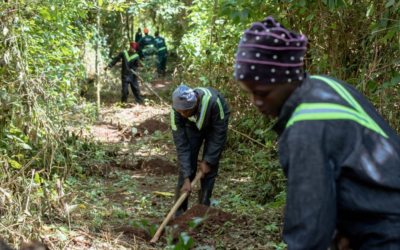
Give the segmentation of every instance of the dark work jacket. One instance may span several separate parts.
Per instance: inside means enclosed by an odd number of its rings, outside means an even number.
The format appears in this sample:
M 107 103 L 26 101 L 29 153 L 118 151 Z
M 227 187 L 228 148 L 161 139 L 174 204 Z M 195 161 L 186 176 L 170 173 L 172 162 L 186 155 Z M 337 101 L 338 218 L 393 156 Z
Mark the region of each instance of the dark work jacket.
M 273 128 L 279 135 L 279 156 L 282 167 L 287 179 L 287 200 L 283 236 L 289 250 L 300 249 L 327 249 L 336 228 L 350 238 L 355 249 L 390 249 L 372 247 L 371 242 L 383 240 L 400 239 L 400 138 L 360 92 L 350 85 L 332 78 L 324 77 L 336 81 L 340 94 L 330 85 L 319 79 L 311 78 L 306 75 L 302 85 L 296 89 L 285 103 L 278 119 Z
M 165 41 L 165 39 L 161 37 L 156 37 L 154 41 L 154 43 L 157 55 L 159 57 L 165 56 L 168 53 L 167 48 Z
M 189 141 L 186 132 L 186 127 L 196 128 L 202 132 L 207 131 L 212 139 L 208 141 L 207 151 L 204 154 L 203 160 L 208 162 L 213 165 L 217 164 L 221 153 L 224 147 L 226 134 L 228 129 L 226 120 L 230 114 L 230 110 L 223 96 L 214 89 L 206 86 L 207 94 L 203 88 L 198 88 L 193 90 L 200 95 L 200 103 L 196 115 L 189 118 L 184 117 L 173 108 L 171 111 L 171 123 L 175 145 L 176 145 L 180 166 L 179 170 L 181 175 L 185 178 L 189 177 L 192 173 L 190 162 L 191 151 Z
M 130 55 L 128 51 L 122 51 L 107 65 L 111 68 L 112 67 L 118 62 L 122 59 L 122 64 L 121 75 L 122 81 L 127 82 L 131 82 L 134 80 L 136 76 L 132 73 L 131 69 L 137 71 L 138 68 L 139 56 L 136 52 Z M 127 54 L 128 56 L 130 58 L 127 58 Z
M 137 42 L 142 38 L 142 34 L 138 32 L 137 32 L 135 36 L 135 42 L 139 43 Z
M 138 42 L 138 43 L 140 46 L 140 48 L 139 49 L 144 52 L 145 51 L 149 49 L 154 47 L 154 37 L 151 36 L 147 34 L 145 34 L 145 36 L 141 38 Z

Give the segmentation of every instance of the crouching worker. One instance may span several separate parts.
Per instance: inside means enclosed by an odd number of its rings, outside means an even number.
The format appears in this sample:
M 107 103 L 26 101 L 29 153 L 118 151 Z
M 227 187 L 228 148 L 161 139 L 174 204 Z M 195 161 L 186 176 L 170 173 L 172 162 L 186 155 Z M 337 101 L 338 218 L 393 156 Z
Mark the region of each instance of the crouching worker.
M 383 249 L 388 250 L 400 249 L 400 138 L 363 95 L 352 86 L 332 77 L 319 75 L 309 75 L 303 72 L 303 58 L 306 51 L 307 40 L 305 36 L 289 31 L 270 17 L 261 22 L 255 23 L 244 33 L 237 52 L 235 74 L 243 89 L 250 94 L 253 105 L 264 115 L 277 119 L 273 129 L 279 136 L 279 156 L 282 167 L 287 179 L 287 193 L 283 237 L 288 246 L 288 250 L 313 249 L 327 250 L 336 230 L 350 241 L 350 249 L 369 250 Z
M 177 201 L 183 192 L 192 192 L 190 182 L 195 178 L 197 170 L 197 162 L 199 152 L 204 140 L 204 147 L 202 160 L 199 166 L 203 173 L 201 181 L 201 189 L 198 195 L 198 203 L 203 205 L 210 206 L 210 199 L 212 195 L 212 191 L 218 172 L 220 157 L 226 143 L 230 110 L 223 96 L 217 91 L 210 87 L 192 89 L 181 84 L 173 93 L 173 107 L 171 111 L 171 122 L 174 140 L 175 145 L 177 149 L 179 164 L 180 162 L 178 184 L 175 195 L 175 201 Z M 188 197 L 182 204 L 175 214 L 175 218 L 186 211 L 188 207 Z

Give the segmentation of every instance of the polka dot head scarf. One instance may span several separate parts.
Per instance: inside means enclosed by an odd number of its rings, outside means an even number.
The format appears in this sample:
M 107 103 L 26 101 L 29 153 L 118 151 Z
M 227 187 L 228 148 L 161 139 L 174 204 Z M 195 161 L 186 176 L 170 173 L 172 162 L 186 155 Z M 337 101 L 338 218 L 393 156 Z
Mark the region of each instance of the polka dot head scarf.
M 244 80 L 258 81 L 264 84 L 271 84 L 293 82 L 303 80 L 303 60 L 306 50 L 307 38 L 304 36 L 285 29 L 271 17 L 267 17 L 264 21 L 251 24 L 249 29 L 245 31 L 239 44 L 237 53 L 235 55 L 236 59 L 235 68 L 235 76 L 237 81 L 246 81 Z

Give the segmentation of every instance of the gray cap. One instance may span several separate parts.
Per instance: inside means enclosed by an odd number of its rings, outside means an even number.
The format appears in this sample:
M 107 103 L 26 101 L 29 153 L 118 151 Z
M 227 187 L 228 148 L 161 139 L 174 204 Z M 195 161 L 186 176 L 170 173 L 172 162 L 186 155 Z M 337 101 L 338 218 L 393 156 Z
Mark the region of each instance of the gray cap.
M 180 85 L 173 93 L 173 106 L 175 109 L 182 110 L 188 110 L 194 108 L 197 102 L 197 100 L 195 92 L 191 88 L 184 85 Z

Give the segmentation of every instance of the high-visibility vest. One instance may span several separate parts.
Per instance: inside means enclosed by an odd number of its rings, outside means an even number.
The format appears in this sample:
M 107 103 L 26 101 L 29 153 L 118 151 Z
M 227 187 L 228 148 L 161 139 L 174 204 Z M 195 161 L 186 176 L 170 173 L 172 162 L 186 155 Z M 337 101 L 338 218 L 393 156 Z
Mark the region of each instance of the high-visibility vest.
M 326 83 L 331 87 L 353 108 L 349 108 L 345 106 L 339 104 L 327 103 L 303 103 L 298 106 L 293 113 L 286 125 L 287 128 L 291 126 L 296 122 L 310 120 L 332 120 L 339 119 L 350 120 L 354 121 L 367 128 L 381 135 L 386 138 L 389 138 L 386 134 L 379 126 L 364 110 L 361 106 L 347 90 L 342 85 L 335 81 L 331 79 L 319 76 L 310 76 L 310 78 L 317 79 L 321 80 Z

